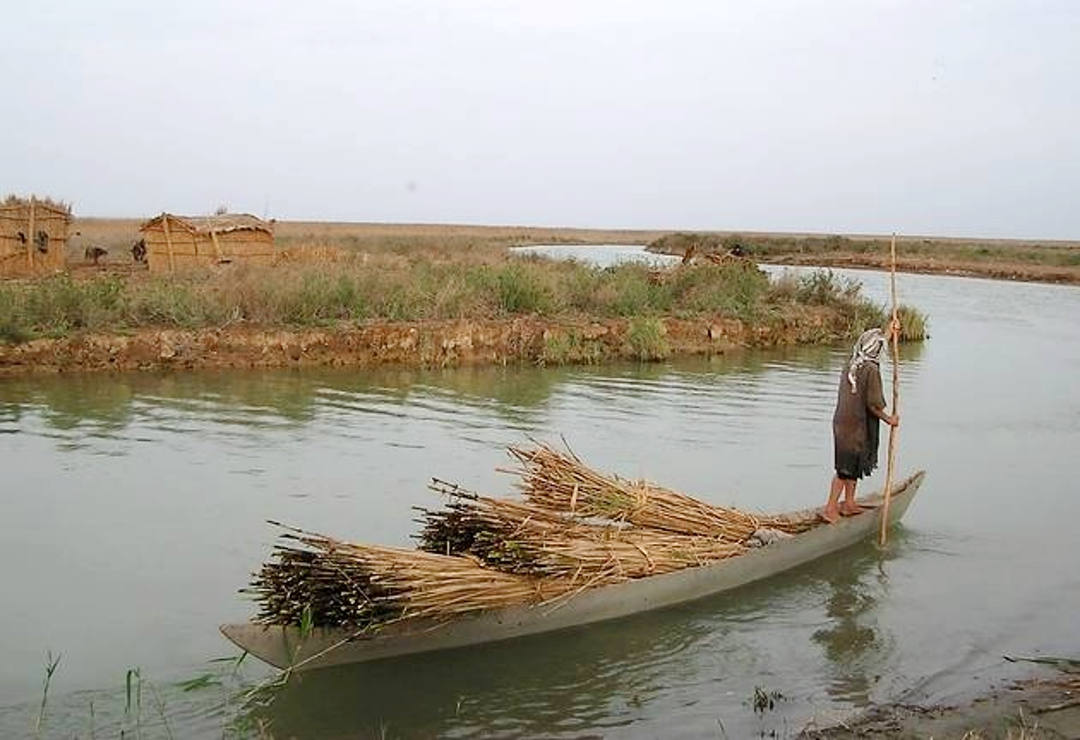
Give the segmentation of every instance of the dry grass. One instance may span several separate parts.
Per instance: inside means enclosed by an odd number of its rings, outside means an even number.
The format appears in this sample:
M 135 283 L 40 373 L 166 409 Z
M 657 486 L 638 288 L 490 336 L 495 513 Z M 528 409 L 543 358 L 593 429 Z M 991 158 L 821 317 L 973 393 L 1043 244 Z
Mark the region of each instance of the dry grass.
M 994 278 L 1051 282 L 1080 283 L 1080 242 L 1070 241 L 902 236 L 897 239 L 898 267 L 901 271 L 984 276 Z M 651 249 L 681 256 L 691 247 L 698 254 L 723 253 L 736 248 L 760 262 L 836 267 L 865 267 L 873 269 L 889 269 L 889 236 L 849 235 L 700 232 L 668 234 L 651 243 Z
M 662 232 L 653 231 L 485 226 L 277 221 L 274 225 L 276 245 L 285 250 L 311 246 L 336 248 L 375 258 L 388 255 L 434 260 L 451 256 L 456 260 L 466 256 L 494 256 L 509 246 L 520 244 L 600 243 L 645 244 L 661 236 Z M 139 236 L 140 219 L 112 219 L 76 218 L 72 226 L 73 232 L 80 232 L 69 247 L 69 261 L 81 261 L 86 245 L 100 245 L 110 251 L 105 263 L 126 264 L 130 262 L 130 246 Z

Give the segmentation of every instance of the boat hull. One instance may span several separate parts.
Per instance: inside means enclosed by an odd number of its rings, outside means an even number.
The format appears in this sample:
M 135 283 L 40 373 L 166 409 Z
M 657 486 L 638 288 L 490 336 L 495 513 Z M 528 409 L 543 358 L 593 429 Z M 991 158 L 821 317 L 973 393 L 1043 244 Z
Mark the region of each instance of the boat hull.
M 408 620 L 385 626 L 372 634 L 358 635 L 345 628 L 317 628 L 302 639 L 299 628 L 246 623 L 225 625 L 220 628 L 225 637 L 254 656 L 278 668 L 306 670 L 499 641 L 614 619 L 698 599 L 757 581 L 810 562 L 874 536 L 880 528 L 879 509 L 871 509 L 861 514 L 755 549 L 737 557 L 664 574 L 586 590 L 554 605 L 508 607 L 446 621 Z M 901 519 L 923 481 L 926 473 L 921 471 L 894 486 L 889 509 L 890 526 Z M 866 498 L 864 505 L 873 506 L 880 496 Z

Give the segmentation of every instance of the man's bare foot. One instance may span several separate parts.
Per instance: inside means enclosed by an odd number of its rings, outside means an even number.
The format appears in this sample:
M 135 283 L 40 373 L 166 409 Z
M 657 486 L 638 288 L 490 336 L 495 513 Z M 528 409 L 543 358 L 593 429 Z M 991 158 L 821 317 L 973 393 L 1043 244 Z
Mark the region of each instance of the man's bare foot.
M 858 504 L 852 504 L 850 505 L 843 505 L 840 509 L 840 514 L 844 516 L 853 516 L 861 513 L 866 510 Z
M 828 524 L 835 524 L 839 519 L 839 512 L 835 510 L 832 511 L 825 509 L 818 515 L 821 520 Z

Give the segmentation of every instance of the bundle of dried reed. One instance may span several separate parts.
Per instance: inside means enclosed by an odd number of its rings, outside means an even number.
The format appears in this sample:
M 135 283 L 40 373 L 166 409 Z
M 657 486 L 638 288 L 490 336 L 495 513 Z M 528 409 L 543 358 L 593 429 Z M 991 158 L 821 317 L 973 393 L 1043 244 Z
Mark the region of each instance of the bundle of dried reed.
M 472 555 L 488 566 L 507 572 L 568 579 L 575 584 L 599 585 L 668 572 L 742 554 L 747 548 L 742 544 L 718 539 L 608 523 L 585 522 L 527 503 L 481 496 L 436 480 L 433 489 L 451 496 L 444 509 L 436 511 L 421 509 L 421 547 L 431 552 Z
M 439 555 L 416 550 L 349 543 L 325 536 L 280 525 L 286 530 L 269 561 L 255 574 L 246 593 L 252 594 L 259 606 L 258 621 L 270 624 L 301 624 L 309 614 L 312 625 L 372 628 L 401 619 L 417 617 L 448 617 L 469 612 L 521 604 L 542 603 L 566 594 L 569 585 L 485 568 L 469 557 Z
M 736 543 L 745 542 L 758 528 L 767 527 L 790 533 L 803 532 L 815 525 L 813 515 L 800 518 L 755 514 L 732 508 L 715 506 L 642 480 L 632 481 L 595 472 L 571 453 L 562 453 L 547 445 L 541 444 L 533 448 L 509 447 L 509 454 L 519 462 L 518 467 L 508 471 L 520 476 L 519 487 L 529 502 L 542 508 L 578 517 L 596 517 L 674 533 L 698 535 Z
M 762 526 L 794 533 L 813 527 L 813 520 L 757 515 L 711 505 L 643 481 L 633 482 L 597 473 L 572 456 L 542 445 L 534 449 L 512 448 L 526 501 L 489 498 L 436 480 L 432 488 L 451 496 L 445 508 L 435 511 L 421 509 L 421 550 L 347 543 L 326 536 L 287 527 L 271 558 L 254 577 L 248 590 L 260 605 L 258 620 L 266 623 L 369 628 L 412 617 L 446 618 L 465 613 L 516 605 L 545 603 L 569 597 L 584 589 L 701 565 L 745 553 L 748 538 Z

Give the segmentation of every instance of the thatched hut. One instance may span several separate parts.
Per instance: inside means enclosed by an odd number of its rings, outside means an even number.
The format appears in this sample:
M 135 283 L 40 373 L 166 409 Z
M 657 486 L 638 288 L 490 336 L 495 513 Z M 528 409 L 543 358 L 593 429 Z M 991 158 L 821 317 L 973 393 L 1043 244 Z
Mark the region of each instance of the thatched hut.
M 0 275 L 7 276 L 40 274 L 44 272 L 61 270 L 65 267 L 68 232 L 72 217 L 70 206 L 47 199 L 40 199 L 32 196 L 28 199 L 9 196 L 0 203 Z
M 147 262 L 150 272 L 169 271 L 236 262 L 270 265 L 274 258 L 274 239 L 271 225 L 249 214 L 222 214 L 206 217 L 184 217 L 163 213 L 141 225 L 140 230 L 145 240 Z

